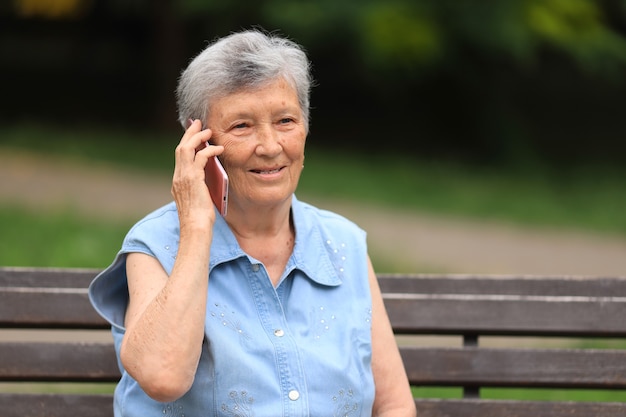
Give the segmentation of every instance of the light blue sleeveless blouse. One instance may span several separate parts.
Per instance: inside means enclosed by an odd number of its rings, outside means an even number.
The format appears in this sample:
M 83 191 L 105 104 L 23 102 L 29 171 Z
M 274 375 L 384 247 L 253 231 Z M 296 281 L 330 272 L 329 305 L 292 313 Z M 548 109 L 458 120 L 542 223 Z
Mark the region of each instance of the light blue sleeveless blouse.
M 223 218 L 217 215 L 211 249 L 208 297 L 202 353 L 193 387 L 182 398 L 170 403 L 161 403 L 150 399 L 120 365 L 122 377 L 115 391 L 114 410 L 117 417 L 164 417 L 253 416 L 257 417 L 300 416 L 371 416 L 375 390 L 371 367 L 371 300 L 368 282 L 367 253 L 365 232 L 341 216 L 301 202 L 293 197 L 292 212 L 296 233 L 296 243 L 281 281 L 276 288 L 272 285 L 263 265 L 243 252 Z M 168 273 L 172 271 L 178 247 L 179 225 L 175 203 L 170 203 L 147 216 L 130 230 L 115 261 L 93 280 L 89 290 L 90 299 L 97 311 L 111 323 L 119 364 L 119 350 L 124 332 L 124 316 L 128 299 L 125 265 L 126 253 L 141 252 L 156 257 Z

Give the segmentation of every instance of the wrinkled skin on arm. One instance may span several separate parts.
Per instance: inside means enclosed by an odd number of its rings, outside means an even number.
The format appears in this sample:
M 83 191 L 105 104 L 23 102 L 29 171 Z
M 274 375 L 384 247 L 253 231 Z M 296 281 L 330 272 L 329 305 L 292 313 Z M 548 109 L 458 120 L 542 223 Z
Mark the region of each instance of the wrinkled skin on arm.
M 176 162 L 172 185 L 172 194 L 177 206 L 180 223 L 180 241 L 178 254 L 172 271 L 169 277 L 156 259 L 144 254 L 132 253 L 127 256 L 127 272 L 130 298 L 125 320 L 126 331 L 122 344 L 120 356 L 124 367 L 148 395 L 159 401 L 172 401 L 184 395 L 191 387 L 199 360 L 204 333 L 204 323 L 208 282 L 209 253 L 215 214 L 212 201 L 205 181 L 205 167 L 209 157 L 219 154 L 224 150 L 221 146 L 202 146 L 211 136 L 211 130 L 201 131 L 201 123 L 195 120 L 184 134 L 176 150 Z
M 372 415 L 376 417 L 416 417 L 416 410 L 405 369 L 395 340 L 391 325 L 385 309 L 381 293 L 373 267 L 368 259 L 369 280 L 372 297 L 372 366 L 376 391 L 376 395 Z

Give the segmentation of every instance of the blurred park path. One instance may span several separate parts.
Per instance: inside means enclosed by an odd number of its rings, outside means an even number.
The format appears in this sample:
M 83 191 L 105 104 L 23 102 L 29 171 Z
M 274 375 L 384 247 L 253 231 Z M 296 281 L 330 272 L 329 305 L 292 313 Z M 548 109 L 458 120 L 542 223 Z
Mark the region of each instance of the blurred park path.
M 299 195 L 301 199 L 342 214 L 354 221 L 367 231 L 371 251 L 404 272 L 431 272 L 509 274 L 621 275 L 626 276 L 626 238 L 579 232 L 528 228 L 493 222 L 481 222 L 441 217 L 429 214 L 396 210 L 348 201 L 339 201 Z M 40 209 L 43 216 L 50 209 L 69 208 L 83 214 L 105 219 L 134 221 L 170 200 L 170 177 L 150 175 L 142 171 L 123 170 L 103 165 L 90 165 L 80 162 L 0 149 L 0 204 L 24 205 Z

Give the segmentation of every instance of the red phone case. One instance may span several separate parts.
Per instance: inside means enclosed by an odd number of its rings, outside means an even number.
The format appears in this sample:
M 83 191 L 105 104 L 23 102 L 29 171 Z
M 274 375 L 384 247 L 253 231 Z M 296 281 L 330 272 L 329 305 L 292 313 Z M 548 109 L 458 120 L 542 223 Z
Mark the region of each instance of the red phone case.
M 228 205 L 228 188 L 229 182 L 228 177 L 222 165 L 217 157 L 211 157 L 208 161 L 205 169 L 209 191 L 213 202 L 222 216 L 226 216 Z
M 228 195 L 229 179 L 222 165 L 217 157 L 210 157 L 205 168 L 205 173 L 210 194 L 213 202 L 222 216 L 226 216 L 228 204 Z M 193 119 L 188 119 L 187 128 L 193 123 Z M 207 140 L 206 146 L 210 145 Z

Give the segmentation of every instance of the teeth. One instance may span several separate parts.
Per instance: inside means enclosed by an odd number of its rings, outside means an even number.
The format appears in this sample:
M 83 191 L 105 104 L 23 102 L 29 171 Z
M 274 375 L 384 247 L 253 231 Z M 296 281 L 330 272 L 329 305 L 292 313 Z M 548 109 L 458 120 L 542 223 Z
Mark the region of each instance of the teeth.
M 275 169 L 266 171 L 257 171 L 261 174 L 271 174 L 276 173 L 280 171 L 280 168 Z

